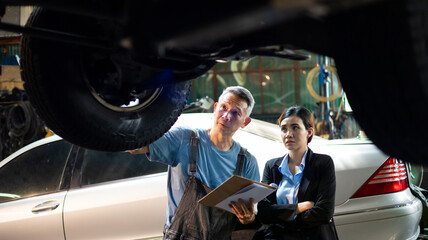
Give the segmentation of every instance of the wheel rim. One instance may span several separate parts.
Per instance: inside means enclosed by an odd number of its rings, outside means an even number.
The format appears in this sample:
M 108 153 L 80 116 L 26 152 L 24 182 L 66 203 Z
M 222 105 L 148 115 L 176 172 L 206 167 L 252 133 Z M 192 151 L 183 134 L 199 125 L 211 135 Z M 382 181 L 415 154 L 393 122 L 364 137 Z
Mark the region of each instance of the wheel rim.
M 160 94 L 162 92 L 163 88 L 159 88 L 155 89 L 148 94 L 147 98 L 142 99 L 142 103 L 140 103 L 140 99 L 138 97 L 135 102 L 134 100 L 132 103 L 131 101 L 129 105 L 124 105 L 118 106 L 111 104 L 104 100 L 90 84 L 86 81 L 92 96 L 101 104 L 107 108 L 118 112 L 132 112 L 143 109 L 153 103 Z M 136 103 L 135 105 L 133 104 Z
M 141 89 L 136 93 L 132 93 L 129 86 L 125 87 L 122 86 L 121 69 L 117 64 L 112 63 L 107 67 L 102 64 L 102 67 L 94 71 L 88 66 L 96 66 L 97 62 L 96 58 L 92 57 L 89 53 L 84 59 L 82 55 L 80 63 L 81 72 L 87 88 L 96 101 L 108 109 L 118 112 L 134 112 L 145 108 L 152 104 L 163 91 L 163 87 L 148 89 Z M 102 90 L 104 81 L 100 84 L 98 82 L 98 87 L 94 86 L 93 81 L 94 81 L 88 73 L 100 71 L 100 69 L 104 78 L 106 78 L 106 82 L 113 82 L 113 87 L 118 89 L 113 92 L 106 93 L 106 91 Z M 113 102 L 109 99 L 108 95 L 113 96 L 115 101 Z M 137 84 L 134 83 L 132 89 L 138 88 Z

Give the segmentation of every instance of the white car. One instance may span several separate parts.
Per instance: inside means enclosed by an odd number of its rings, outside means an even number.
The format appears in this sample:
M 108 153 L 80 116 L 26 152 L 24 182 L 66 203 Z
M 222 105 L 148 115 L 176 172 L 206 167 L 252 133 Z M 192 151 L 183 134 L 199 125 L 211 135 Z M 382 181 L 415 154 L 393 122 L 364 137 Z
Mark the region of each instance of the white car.
M 161 237 L 165 220 L 167 167 L 161 164 L 148 161 L 145 155 L 132 155 L 126 152 L 102 152 L 84 149 L 68 143 L 56 135 L 38 141 L 27 146 L 0 162 L 0 238 L 9 240 L 18 239 L 65 239 L 69 240 L 100 239 L 152 239 Z M 310 144 L 312 151 L 331 155 L 335 163 L 337 183 L 336 202 L 334 217 L 338 234 L 340 239 L 416 239 L 419 234 L 419 223 L 422 213 L 422 202 L 409 191 L 408 175 L 405 164 L 384 154 L 367 139 L 331 140 L 316 138 Z M 254 119 L 249 126 L 237 132 L 234 138 L 258 158 L 261 174 L 266 160 L 283 155 L 286 151 L 279 137 L 280 131 L 276 125 Z M 212 114 L 183 114 L 175 125 L 188 125 L 194 127 L 210 127 Z

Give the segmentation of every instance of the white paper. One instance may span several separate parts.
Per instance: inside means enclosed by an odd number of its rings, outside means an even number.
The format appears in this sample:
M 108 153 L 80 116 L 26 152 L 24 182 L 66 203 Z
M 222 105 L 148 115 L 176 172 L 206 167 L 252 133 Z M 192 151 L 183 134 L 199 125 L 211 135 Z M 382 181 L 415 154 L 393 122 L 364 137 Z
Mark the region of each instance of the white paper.
M 233 212 L 229 206 L 230 202 L 235 201 L 233 202 L 238 202 L 239 197 L 245 201 L 245 202 L 249 202 L 249 198 L 253 198 L 255 203 L 259 202 L 275 190 L 259 184 L 253 183 L 242 189 L 236 193 L 217 204 L 216 207 L 218 207 L 233 213 Z

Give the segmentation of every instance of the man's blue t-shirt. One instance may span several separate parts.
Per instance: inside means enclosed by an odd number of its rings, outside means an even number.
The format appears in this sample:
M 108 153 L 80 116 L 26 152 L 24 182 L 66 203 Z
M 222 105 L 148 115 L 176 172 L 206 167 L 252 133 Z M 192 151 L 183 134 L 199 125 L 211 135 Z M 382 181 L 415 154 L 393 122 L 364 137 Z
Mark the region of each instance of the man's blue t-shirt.
M 177 209 L 179 203 L 183 195 L 186 183 L 189 177 L 188 168 L 190 157 L 190 144 L 192 129 L 183 127 L 179 127 L 172 129 L 159 139 L 153 143 L 149 145 L 150 155 L 150 160 L 168 164 L 168 194 L 167 225 L 169 226 Z M 235 170 L 239 152 L 241 147 L 240 144 L 234 141 L 232 148 L 227 151 L 222 151 L 216 148 L 209 138 L 207 131 L 204 129 L 195 129 L 199 136 L 197 167 L 196 177 L 208 186 L 213 189 L 217 187 L 231 176 L 232 176 Z M 260 181 L 259 169 L 256 158 L 247 151 L 245 165 L 243 169 L 242 176 L 256 181 Z

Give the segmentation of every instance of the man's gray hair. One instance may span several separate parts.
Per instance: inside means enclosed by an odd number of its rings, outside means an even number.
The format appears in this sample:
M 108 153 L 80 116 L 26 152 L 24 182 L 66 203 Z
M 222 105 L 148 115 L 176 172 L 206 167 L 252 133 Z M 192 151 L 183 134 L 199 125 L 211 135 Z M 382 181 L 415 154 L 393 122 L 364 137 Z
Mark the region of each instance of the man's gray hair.
M 233 93 L 246 102 L 248 106 L 246 113 L 247 113 L 247 117 L 249 117 L 255 104 L 255 101 L 250 91 L 243 87 L 239 86 L 230 86 L 225 89 L 224 89 L 222 93 L 219 97 L 219 100 L 226 94 L 230 92 Z

